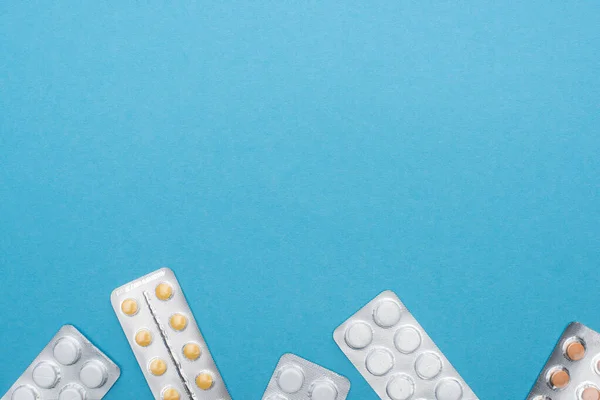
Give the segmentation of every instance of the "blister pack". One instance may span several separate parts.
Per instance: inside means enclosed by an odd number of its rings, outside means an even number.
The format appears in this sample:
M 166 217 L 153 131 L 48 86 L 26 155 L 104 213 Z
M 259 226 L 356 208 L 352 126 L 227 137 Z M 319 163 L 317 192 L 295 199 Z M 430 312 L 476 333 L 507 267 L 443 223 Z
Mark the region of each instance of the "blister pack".
M 120 374 L 119 368 L 72 325 L 64 325 L 51 340 L 15 383 L 0 400 L 98 400 L 103 398 L 117 380 Z
M 392 291 L 386 291 L 381 293 L 338 327 L 334 332 L 334 339 L 340 348 L 367 381 L 381 399 L 402 400 L 414 399 L 425 400 L 477 400 L 476 396 L 405 306 Z
M 167 268 L 162 268 L 116 289 L 111 293 L 111 303 L 142 371 L 153 394 L 156 399 L 167 400 L 192 399 L 197 400 L 227 400 L 231 398 L 205 342 L 173 271 Z
M 288 352 L 281 357 L 276 367 L 273 375 L 262 398 L 264 400 L 345 400 L 350 389 L 350 383 L 348 379 L 318 365 Z
M 566 328 L 545 365 L 527 399 L 532 400 L 600 400 L 600 333 L 596 332 L 580 323 L 573 322 Z

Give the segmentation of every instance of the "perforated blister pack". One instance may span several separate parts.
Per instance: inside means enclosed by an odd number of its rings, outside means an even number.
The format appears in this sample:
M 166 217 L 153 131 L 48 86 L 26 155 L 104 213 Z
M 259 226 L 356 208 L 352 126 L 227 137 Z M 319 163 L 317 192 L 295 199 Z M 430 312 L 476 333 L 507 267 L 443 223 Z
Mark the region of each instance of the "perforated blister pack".
M 290 353 L 286 353 L 281 357 L 276 367 L 272 377 L 262 398 L 264 400 L 345 400 L 350 389 L 350 383 L 348 379 L 319 365 Z
M 163 400 L 191 399 L 196 400 L 227 400 L 231 398 L 192 313 L 173 271 L 167 268 L 162 268 L 116 289 L 111 293 L 111 303 L 148 384 L 155 398 Z
M 600 333 L 593 330 L 578 322 L 573 322 L 564 331 L 539 376 L 527 399 L 532 400 L 600 400 Z
M 337 344 L 381 399 L 400 400 L 416 399 L 414 400 L 477 400 L 476 396 L 409 311 L 396 295 L 391 291 L 384 291 L 367 304 L 337 328 L 334 332 L 334 339 Z
M 103 398 L 117 380 L 120 374 L 119 367 L 96 347 L 72 325 L 64 325 L 50 341 L 15 383 L 0 400 L 98 400 Z

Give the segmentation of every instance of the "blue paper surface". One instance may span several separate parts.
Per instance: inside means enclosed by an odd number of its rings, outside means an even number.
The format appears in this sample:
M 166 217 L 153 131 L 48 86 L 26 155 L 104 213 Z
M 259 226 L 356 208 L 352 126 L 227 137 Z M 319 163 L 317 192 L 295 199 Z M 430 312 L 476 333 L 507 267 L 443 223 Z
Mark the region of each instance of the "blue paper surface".
M 123 375 L 105 399 L 150 399 L 150 393 L 108 301 L 112 289 L 164 265 L 174 269 L 234 399 L 259 399 L 281 354 L 291 351 L 348 377 L 352 383 L 349 400 L 376 400 L 376 395 L 331 340 L 334 328 L 383 289 L 395 291 L 482 400 L 524 399 L 564 327 L 574 319 L 600 330 L 600 3 L 591 1 L 565 2 L 528 1 L 517 5 L 497 1 L 463 2 L 222 2 L 127 4 L 123 2 L 4 2 L 0 3 L 0 271 L 2 276 L 0 358 L 6 361 L 0 375 L 0 393 L 5 393 L 63 323 L 73 323 L 120 366 Z

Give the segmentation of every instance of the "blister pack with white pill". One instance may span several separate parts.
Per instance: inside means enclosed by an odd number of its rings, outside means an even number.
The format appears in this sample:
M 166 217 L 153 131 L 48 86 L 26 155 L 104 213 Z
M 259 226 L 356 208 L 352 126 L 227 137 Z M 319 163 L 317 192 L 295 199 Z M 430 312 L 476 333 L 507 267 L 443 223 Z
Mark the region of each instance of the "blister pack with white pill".
M 532 400 L 600 400 L 600 334 L 580 323 L 573 322 L 566 328 L 545 365 L 527 399 Z
M 262 398 L 264 400 L 346 400 L 350 388 L 350 383 L 348 379 L 325 368 L 293 354 L 287 353 L 281 357 L 276 367 L 273 375 Z
M 381 293 L 338 327 L 334 332 L 334 340 L 349 359 L 381 399 L 392 400 L 426 399 L 445 400 L 477 400 L 476 396 L 398 297 L 390 290 Z
M 230 400 L 231 398 L 192 313 L 173 271 L 167 268 L 162 268 L 116 289 L 111 293 L 111 303 L 142 371 L 155 398 L 162 400 L 178 400 L 182 399 L 205 400 Z
M 113 362 L 87 339 L 73 325 L 64 325 L 9 390 L 0 400 L 98 400 L 103 398 L 120 376 L 120 370 Z

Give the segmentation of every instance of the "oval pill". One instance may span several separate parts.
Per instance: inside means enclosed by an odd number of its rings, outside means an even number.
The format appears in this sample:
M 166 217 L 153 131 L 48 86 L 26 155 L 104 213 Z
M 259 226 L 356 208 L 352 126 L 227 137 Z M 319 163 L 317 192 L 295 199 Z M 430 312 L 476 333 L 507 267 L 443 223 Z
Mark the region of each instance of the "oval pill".
M 336 387 L 332 383 L 325 381 L 321 381 L 313 384 L 309 393 L 310 400 L 336 400 L 338 393 Z
M 402 353 L 407 354 L 413 353 L 415 351 L 420 347 L 421 343 L 421 336 L 417 329 L 411 326 L 406 326 L 399 329 L 396 333 L 394 337 L 394 344 L 397 350 Z
M 570 376 L 567 371 L 563 369 L 559 369 L 551 373 L 549 380 L 551 387 L 555 389 L 562 389 L 566 387 L 570 382 Z
M 39 396 L 37 392 L 32 387 L 28 386 L 19 386 L 13 393 L 11 397 L 11 400 L 35 400 L 39 399 Z
M 57 383 L 59 379 L 59 369 L 54 365 L 48 362 L 41 362 L 34 368 L 32 374 L 32 378 L 36 385 L 42 388 L 46 389 L 53 388 Z
M 136 333 L 135 337 L 135 341 L 138 345 L 142 347 L 146 347 L 150 345 L 152 342 L 152 335 L 150 331 L 146 329 L 141 329 Z
M 392 327 L 398 323 L 401 317 L 401 309 L 399 305 L 395 302 L 390 300 L 384 300 L 379 304 L 374 312 L 373 318 L 376 324 L 384 328 Z
M 53 351 L 53 356 L 60 364 L 68 366 L 73 364 L 79 360 L 81 353 L 81 348 L 78 342 L 74 339 L 70 337 L 63 337 L 58 340 L 54 346 Z
M 351 348 L 356 349 L 361 349 L 366 347 L 370 345 L 372 341 L 373 337 L 373 332 L 370 326 L 363 322 L 356 322 L 348 327 L 345 333 L 345 341 Z
M 171 285 L 163 282 L 163 283 L 158 284 L 155 289 L 155 293 L 157 298 L 164 301 L 168 300 L 172 297 L 173 293 L 173 289 Z
M 277 382 L 282 391 L 289 394 L 298 392 L 304 383 L 304 375 L 302 371 L 295 367 L 289 366 L 283 368 L 280 372 L 277 377 Z
M 200 373 L 200 374 L 196 376 L 195 381 L 196 385 L 201 389 L 203 390 L 207 390 L 211 388 L 213 386 L 214 382 L 213 377 L 211 374 L 207 373 Z
M 152 374 L 156 376 L 160 376 L 164 374 L 167 370 L 167 366 L 165 362 L 162 359 L 156 358 L 151 361 L 149 365 L 149 369 Z
M 441 380 L 437 386 L 435 391 L 436 399 L 439 400 L 458 400 L 462 399 L 463 393 L 463 389 L 461 384 L 457 380 L 449 378 Z
M 581 399 L 584 400 L 600 400 L 600 392 L 597 388 L 593 387 L 586 387 L 581 394 Z
M 585 357 L 585 348 L 583 344 L 579 341 L 576 341 L 569 344 L 566 349 L 566 354 L 567 358 L 573 361 L 579 361 Z
M 138 309 L 138 304 L 136 300 L 131 298 L 129 298 L 124 300 L 121 304 L 121 309 L 124 314 L 128 316 L 132 316 L 136 314 L 137 314 L 139 307 Z
M 442 368 L 442 362 L 440 358 L 437 354 L 431 352 L 427 352 L 420 355 L 417 359 L 415 363 L 415 370 L 420 377 L 427 380 L 435 378 L 441 372 Z
M 87 387 L 92 389 L 101 387 L 106 381 L 107 377 L 107 373 L 106 369 L 104 365 L 98 361 L 93 360 L 86 363 L 82 368 L 79 375 L 82 383 Z
M 387 382 L 386 391 L 389 397 L 393 400 L 407 400 L 411 398 L 414 393 L 414 381 L 408 376 L 403 374 L 392 377 L 388 383 Z
M 195 343 L 187 343 L 183 348 L 183 353 L 185 357 L 189 360 L 193 361 L 197 360 L 200 356 L 201 354 L 201 350 L 199 345 Z
M 163 400 L 178 400 L 180 399 L 180 395 L 178 391 L 176 389 L 172 388 L 167 388 L 162 392 L 161 396 Z
M 373 351 L 367 356 L 366 361 L 366 368 L 372 375 L 377 376 L 382 376 L 388 373 L 392 368 L 394 364 L 393 356 L 390 352 L 382 348 L 380 348 Z
M 187 319 L 184 315 L 177 313 L 171 316 L 169 322 L 171 328 L 177 331 L 181 331 L 186 328 L 187 324 Z

